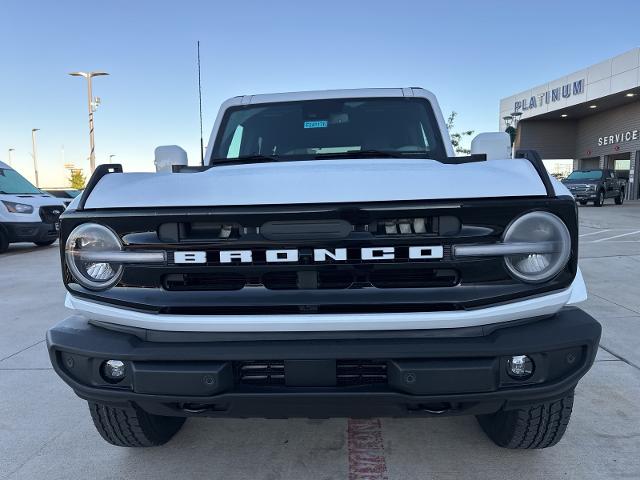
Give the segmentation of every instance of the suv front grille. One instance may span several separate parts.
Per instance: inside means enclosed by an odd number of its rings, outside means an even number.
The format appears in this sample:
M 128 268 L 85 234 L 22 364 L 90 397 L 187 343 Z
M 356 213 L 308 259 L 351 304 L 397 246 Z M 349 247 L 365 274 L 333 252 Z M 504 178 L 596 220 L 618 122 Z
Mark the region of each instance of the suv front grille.
M 112 228 L 121 238 L 128 251 L 165 251 L 166 264 L 126 264 L 119 284 L 104 292 L 87 292 L 65 276 L 66 287 L 75 295 L 127 308 L 166 314 L 203 315 L 262 315 L 388 313 L 454 311 L 478 308 L 513 301 L 567 288 L 575 277 L 577 266 L 576 250 L 565 269 L 550 281 L 539 284 L 525 283 L 511 277 L 501 257 L 455 258 L 451 246 L 466 244 L 492 244 L 500 241 L 506 227 L 517 217 L 532 210 L 546 210 L 558 216 L 569 226 L 573 243 L 577 245 L 577 224 L 574 198 L 562 196 L 551 200 L 547 196 L 503 199 L 468 199 L 445 201 L 346 203 L 310 205 L 289 205 L 128 209 L 126 215 L 115 212 L 92 211 L 90 219 Z M 76 226 L 87 220 L 87 213 L 71 211 L 63 215 L 61 235 L 63 242 Z M 274 261 L 267 258 L 266 251 L 297 250 L 296 260 Z M 204 263 L 176 261 L 175 252 L 204 252 Z M 373 258 L 361 254 L 367 248 L 393 247 L 393 256 Z M 442 255 L 412 257 L 412 247 L 442 247 Z M 221 251 L 251 251 L 250 261 L 238 258 L 221 262 Z M 322 260 L 315 260 L 316 249 L 343 253 L 325 255 Z
M 64 212 L 64 207 L 60 206 L 42 206 L 39 210 L 39 215 L 43 222 L 48 224 L 52 224 L 58 221 L 60 216 Z

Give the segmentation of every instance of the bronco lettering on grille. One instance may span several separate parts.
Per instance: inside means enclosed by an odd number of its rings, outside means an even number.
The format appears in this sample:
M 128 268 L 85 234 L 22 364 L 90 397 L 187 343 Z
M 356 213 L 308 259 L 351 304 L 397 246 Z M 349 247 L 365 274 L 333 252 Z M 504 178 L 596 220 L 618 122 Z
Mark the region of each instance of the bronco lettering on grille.
M 313 248 L 313 262 L 320 263 L 331 261 L 338 262 L 352 260 L 361 260 L 370 261 L 395 259 L 395 247 L 363 247 L 355 258 L 349 258 L 349 250 L 345 248 L 329 249 Z M 209 261 L 219 263 L 252 263 L 254 258 L 252 250 L 226 250 L 209 254 L 215 258 L 208 259 L 207 251 L 190 251 L 174 252 L 174 264 L 203 264 Z M 274 249 L 265 251 L 265 263 L 290 263 L 299 261 L 300 253 L 299 249 Z M 417 260 L 430 259 L 443 259 L 443 246 L 410 246 L 409 251 L 409 259 Z

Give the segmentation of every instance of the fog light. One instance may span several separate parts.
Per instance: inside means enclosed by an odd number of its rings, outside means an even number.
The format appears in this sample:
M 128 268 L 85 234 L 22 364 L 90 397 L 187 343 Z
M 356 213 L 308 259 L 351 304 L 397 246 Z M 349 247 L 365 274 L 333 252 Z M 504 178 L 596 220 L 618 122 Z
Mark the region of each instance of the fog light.
M 508 361 L 507 371 L 510 376 L 517 379 L 525 379 L 529 377 L 533 374 L 534 368 L 534 364 L 532 360 L 528 356 L 524 355 L 519 355 L 515 356 L 512 356 Z
M 116 383 L 122 380 L 125 376 L 126 372 L 125 363 L 119 360 L 108 360 L 103 363 L 102 368 L 102 375 L 105 380 L 111 383 Z

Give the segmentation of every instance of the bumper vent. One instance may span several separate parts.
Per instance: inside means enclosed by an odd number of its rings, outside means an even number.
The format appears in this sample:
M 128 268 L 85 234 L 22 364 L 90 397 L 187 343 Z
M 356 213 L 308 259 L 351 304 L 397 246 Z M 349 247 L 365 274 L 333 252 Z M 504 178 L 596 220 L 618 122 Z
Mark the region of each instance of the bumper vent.
M 284 361 L 277 361 L 253 361 L 237 362 L 235 366 L 237 383 L 252 385 L 284 385 L 285 381 L 285 372 Z
M 364 385 L 377 384 L 383 384 L 387 383 L 387 362 L 383 361 L 365 360 L 338 360 L 336 365 L 337 385 L 342 386 Z
M 375 360 L 336 360 L 336 385 L 341 386 L 349 386 L 383 384 L 387 384 L 387 362 Z M 270 361 L 253 361 L 235 362 L 234 366 L 236 379 L 236 383 L 247 385 L 264 386 L 285 385 L 285 362 L 280 360 L 272 360 Z M 313 385 L 313 378 L 309 382 Z

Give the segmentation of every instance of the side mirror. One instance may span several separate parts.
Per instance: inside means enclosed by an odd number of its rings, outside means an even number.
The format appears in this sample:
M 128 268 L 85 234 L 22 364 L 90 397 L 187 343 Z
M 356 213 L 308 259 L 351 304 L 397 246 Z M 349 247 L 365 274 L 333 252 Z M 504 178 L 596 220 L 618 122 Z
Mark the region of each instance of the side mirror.
M 166 172 L 171 173 L 173 165 L 188 165 L 188 157 L 186 151 L 177 145 L 169 145 L 167 146 L 160 146 L 155 149 L 155 158 L 154 162 L 157 172 Z
M 506 159 L 511 158 L 511 140 L 509 135 L 505 132 L 489 132 L 479 134 L 471 141 L 471 154 L 486 154 L 487 160 L 496 159 Z

